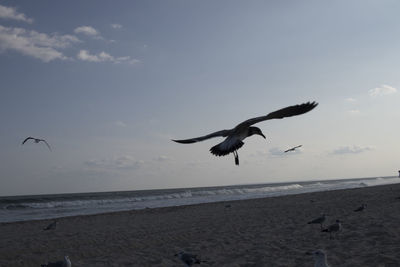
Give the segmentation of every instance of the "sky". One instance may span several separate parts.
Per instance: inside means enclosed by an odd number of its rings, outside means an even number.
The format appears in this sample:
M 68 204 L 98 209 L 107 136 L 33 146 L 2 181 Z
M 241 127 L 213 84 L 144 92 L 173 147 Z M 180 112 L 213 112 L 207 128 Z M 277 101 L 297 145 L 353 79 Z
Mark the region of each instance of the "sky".
M 112 1 L 99 0 L 77 1 L 14 1 L 0 1 L 0 123 L 0 196 L 173 188 L 387 176 L 397 175 L 399 169 L 400 73 L 400 2 L 387 0 L 381 1 L 290 1 L 188 0 Z M 216 138 L 193 144 L 178 144 L 170 140 L 191 138 L 230 128 L 245 120 L 288 106 L 315 100 L 320 105 L 305 115 L 257 123 L 268 139 L 253 136 L 245 140 L 245 145 L 239 150 L 240 166 L 235 166 L 233 155 L 216 158 L 208 150 L 224 139 Z M 46 139 L 52 148 L 50 152 L 43 143 L 21 142 L 28 136 Z M 302 148 L 290 153 L 281 153 L 286 149 L 301 144 Z

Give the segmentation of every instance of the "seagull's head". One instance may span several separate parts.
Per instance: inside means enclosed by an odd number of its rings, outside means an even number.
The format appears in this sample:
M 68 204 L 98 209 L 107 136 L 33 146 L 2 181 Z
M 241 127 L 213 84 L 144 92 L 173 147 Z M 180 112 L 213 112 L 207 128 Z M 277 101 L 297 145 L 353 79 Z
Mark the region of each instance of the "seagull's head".
M 249 136 L 254 135 L 254 134 L 262 136 L 265 140 L 266 139 L 265 135 L 262 132 L 260 128 L 256 127 L 249 127 Z

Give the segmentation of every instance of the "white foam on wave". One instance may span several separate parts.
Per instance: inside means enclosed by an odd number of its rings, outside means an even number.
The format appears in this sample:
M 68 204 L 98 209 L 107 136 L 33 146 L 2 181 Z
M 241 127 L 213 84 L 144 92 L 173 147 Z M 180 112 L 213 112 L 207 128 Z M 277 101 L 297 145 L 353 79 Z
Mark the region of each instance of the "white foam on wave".
M 64 198 L 66 197 L 56 198 L 46 197 L 36 202 L 30 199 L 30 201 L 20 200 L 11 204 L 9 200 L 5 200 L 3 205 L 0 200 L 0 222 L 50 218 L 75 215 L 92 214 L 104 212 L 174 206 L 213 202 L 259 198 L 311 192 L 324 191 L 364 187 L 387 184 L 399 183 L 400 179 L 396 177 L 389 177 L 383 178 L 379 177 L 377 178 L 371 178 L 328 181 L 304 182 L 281 184 L 231 186 L 207 188 L 174 189 L 170 190 L 150 190 L 149 193 L 137 191 L 122 195 L 115 195 L 111 194 L 96 196 L 95 195 L 84 198 L 74 197 Z

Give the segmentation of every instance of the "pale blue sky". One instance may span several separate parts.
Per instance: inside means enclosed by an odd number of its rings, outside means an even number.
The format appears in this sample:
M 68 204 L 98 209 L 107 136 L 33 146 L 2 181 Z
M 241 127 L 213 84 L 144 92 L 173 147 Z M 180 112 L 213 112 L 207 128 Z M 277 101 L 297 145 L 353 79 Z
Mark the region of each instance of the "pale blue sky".
M 274 182 L 396 175 L 400 168 L 398 142 L 400 111 L 399 99 L 400 43 L 400 3 L 396 1 L 94 1 L 0 1 L 0 68 L 1 72 L 0 129 L 0 195 L 104 191 Z M 177 144 L 170 140 L 189 138 L 232 127 L 246 119 L 306 101 L 317 101 L 320 105 L 311 112 L 301 116 L 256 124 L 267 135 L 267 142 L 257 135 L 245 140 L 245 146 L 239 150 L 241 165 L 236 167 L 232 156 L 217 158 L 209 153 L 208 149 L 224 139 L 218 138 L 190 145 Z M 21 147 L 22 140 L 28 136 L 44 138 L 52 145 L 52 153 L 42 144 L 28 143 Z M 304 146 L 296 153 L 281 155 L 281 151 L 299 144 Z

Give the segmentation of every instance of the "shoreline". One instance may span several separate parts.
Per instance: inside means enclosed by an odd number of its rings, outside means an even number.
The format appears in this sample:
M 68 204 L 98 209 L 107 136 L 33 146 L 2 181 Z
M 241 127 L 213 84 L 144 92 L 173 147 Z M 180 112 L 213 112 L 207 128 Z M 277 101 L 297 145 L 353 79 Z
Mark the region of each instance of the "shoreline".
M 181 250 L 197 254 L 206 261 L 202 266 L 313 266 L 313 258 L 304 254 L 308 251 L 323 248 L 328 252 L 328 262 L 333 266 L 400 266 L 399 244 L 400 200 L 400 184 L 391 184 L 360 188 L 335 190 L 262 198 L 195 204 L 189 205 L 72 216 L 58 218 L 57 229 L 49 231 L 42 230 L 53 219 L 10 222 L 0 223 L 0 266 L 39 266 L 44 263 L 61 259 L 68 254 L 74 266 L 184 266 L 173 255 Z M 333 240 L 329 240 L 329 234 L 320 232 L 320 225 L 308 225 L 307 222 L 319 216 L 324 212 L 328 214 L 327 225 L 338 219 L 343 220 L 343 231 Z M 363 203 L 367 203 L 367 209 L 360 213 L 352 211 Z

